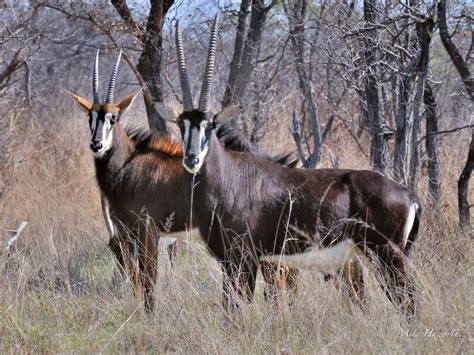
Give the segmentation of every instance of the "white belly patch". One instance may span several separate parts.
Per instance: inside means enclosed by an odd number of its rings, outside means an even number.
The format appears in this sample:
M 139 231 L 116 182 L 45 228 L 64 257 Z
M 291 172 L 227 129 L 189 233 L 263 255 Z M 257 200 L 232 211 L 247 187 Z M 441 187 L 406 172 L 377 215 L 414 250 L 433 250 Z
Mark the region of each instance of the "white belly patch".
M 260 261 L 266 261 L 284 266 L 301 269 L 317 270 L 324 273 L 328 273 L 332 274 L 338 272 L 344 265 L 347 259 L 353 254 L 355 254 L 354 242 L 349 239 L 343 241 L 325 248 L 311 248 L 303 253 L 290 255 L 269 255 L 260 257 Z
M 178 239 L 180 240 L 188 238 L 190 236 L 195 237 L 193 236 L 198 235 L 199 231 L 198 228 L 193 228 L 193 229 L 186 231 L 182 231 L 170 233 L 163 234 L 160 240 L 165 239 L 174 239 L 174 240 Z

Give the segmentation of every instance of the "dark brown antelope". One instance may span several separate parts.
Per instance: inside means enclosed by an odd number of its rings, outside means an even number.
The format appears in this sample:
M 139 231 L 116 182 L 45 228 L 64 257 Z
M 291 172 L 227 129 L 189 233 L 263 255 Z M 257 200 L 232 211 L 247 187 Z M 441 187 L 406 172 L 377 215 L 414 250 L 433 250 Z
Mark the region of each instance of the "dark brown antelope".
M 193 200 L 192 210 L 194 222 L 213 256 L 221 262 L 224 275 L 224 305 L 228 310 L 237 307 L 237 300 L 229 297 L 235 292 L 245 299 L 252 300 L 258 264 L 262 260 L 302 269 L 315 269 L 330 275 L 339 275 L 347 261 L 358 247 L 379 266 L 383 280 L 382 284 L 390 300 L 405 311 L 409 318 L 413 315 L 415 308 L 414 286 L 407 272 L 407 255 L 417 236 L 421 213 L 421 204 L 413 192 L 376 172 L 339 169 L 320 169 L 316 170 L 288 169 L 255 155 L 225 150 L 218 142 L 215 133 L 216 126 L 232 118 L 232 112 L 226 108 L 218 115 L 211 114 L 209 107 L 217 34 L 217 18 L 213 22 L 208 56 L 198 109 L 194 109 L 178 24 L 176 32 L 178 59 L 183 99 L 183 112 L 177 120 L 183 139 L 183 164 L 187 179 L 186 191 L 189 200 Z
M 113 96 L 120 55 L 114 67 L 105 104 L 101 103 L 98 88 L 98 52 L 93 73 L 93 103 L 81 97 L 70 93 L 82 110 L 87 113 L 92 136 L 90 146 L 94 154 L 97 181 L 101 192 L 102 209 L 108 232 L 111 237 L 109 244 L 118 261 L 129 273 L 137 296 L 144 301 L 146 310 L 151 311 L 154 304 L 153 292 L 156 276 L 157 239 L 162 232 L 185 232 L 189 216 L 190 206 L 185 194 L 185 177 L 182 171 L 182 144 L 146 131 L 123 127 L 120 123 L 124 113 L 131 105 L 136 93 L 128 96 L 118 104 L 113 104 Z M 259 153 L 241 134 L 228 125 L 221 125 L 217 130 L 217 136 L 226 149 Z M 263 158 L 270 158 L 285 166 L 294 166 L 297 162 L 290 153 Z M 266 283 L 273 283 L 271 277 L 276 273 L 267 273 Z M 138 253 L 137 266 L 132 256 Z M 174 254 L 171 248 L 170 257 Z

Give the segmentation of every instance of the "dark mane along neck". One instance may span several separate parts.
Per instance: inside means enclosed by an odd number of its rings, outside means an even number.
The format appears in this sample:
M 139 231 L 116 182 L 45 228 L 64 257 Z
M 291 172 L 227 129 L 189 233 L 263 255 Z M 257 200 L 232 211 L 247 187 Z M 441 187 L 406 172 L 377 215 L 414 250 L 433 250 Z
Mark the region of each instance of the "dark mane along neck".
M 290 167 L 294 167 L 298 164 L 299 160 L 294 157 L 294 152 L 290 152 L 277 154 L 265 152 L 255 147 L 242 132 L 238 130 L 231 124 L 219 124 L 215 131 L 217 137 L 223 146 L 227 149 L 234 151 L 253 153 L 267 158 L 283 166 Z

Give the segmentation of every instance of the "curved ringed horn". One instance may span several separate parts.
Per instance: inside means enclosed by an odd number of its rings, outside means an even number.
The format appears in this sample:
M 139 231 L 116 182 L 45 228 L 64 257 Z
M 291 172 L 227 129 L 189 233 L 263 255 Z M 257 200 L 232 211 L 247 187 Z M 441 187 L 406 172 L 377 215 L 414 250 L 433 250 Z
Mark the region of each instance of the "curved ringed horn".
M 118 57 L 113 69 L 110 80 L 109 84 L 108 91 L 105 103 L 107 104 L 111 104 L 113 103 L 113 99 L 115 87 L 116 79 L 120 62 L 122 53 L 122 50 L 121 50 Z
M 216 50 L 218 25 L 219 19 L 219 15 L 216 15 L 213 22 L 212 27 L 210 38 L 209 48 L 207 61 L 205 73 L 201 89 L 201 91 L 198 110 L 202 112 L 209 112 L 210 95 L 212 86 L 212 80 L 214 72 L 214 66 Z
M 100 50 L 98 48 L 94 64 L 93 73 L 93 102 L 94 104 L 98 104 L 100 103 L 99 86 L 99 76 L 98 72 L 99 60 L 99 54 Z
M 179 20 L 176 23 L 176 48 L 178 59 L 178 65 L 179 75 L 182 92 L 183 105 L 183 109 L 185 112 L 189 112 L 193 111 L 193 102 L 191 90 L 185 62 L 185 57 L 183 48 L 181 30 L 179 24 Z

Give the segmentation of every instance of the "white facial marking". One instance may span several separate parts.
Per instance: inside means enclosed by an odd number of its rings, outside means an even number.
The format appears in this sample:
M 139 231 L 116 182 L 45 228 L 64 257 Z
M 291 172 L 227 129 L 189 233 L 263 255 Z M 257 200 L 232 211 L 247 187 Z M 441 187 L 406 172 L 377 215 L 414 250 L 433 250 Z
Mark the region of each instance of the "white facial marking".
M 183 151 L 186 152 L 187 146 L 189 141 L 190 129 L 190 121 L 188 120 L 183 120 L 184 125 L 185 127 L 184 132 L 183 147 Z
M 208 144 L 200 152 L 198 157 L 200 162 L 192 168 L 189 167 L 185 164 L 183 164 L 185 168 L 190 174 L 194 174 L 198 172 L 204 163 L 204 159 L 207 153 L 208 149 Z M 186 153 L 186 148 L 189 141 L 190 129 L 190 122 L 187 120 L 183 120 L 185 127 L 183 145 L 183 149 Z M 199 135 L 199 144 L 201 148 L 202 143 L 205 138 L 205 132 L 208 122 L 203 120 L 200 124 Z
M 98 113 L 96 111 L 92 111 L 92 118 L 91 129 L 92 135 L 93 137 L 97 128 L 97 123 Z
M 333 274 L 339 271 L 344 265 L 349 256 L 354 252 L 355 254 L 354 243 L 350 238 L 343 241 L 325 248 L 321 248 L 313 247 L 303 253 L 290 255 L 271 255 L 259 257 L 261 261 L 266 261 L 284 266 L 301 269 L 314 269 L 324 273 L 328 273 Z
M 111 113 L 107 113 L 105 116 L 105 120 L 102 129 L 102 137 L 101 141 L 102 147 L 95 153 L 94 154 L 96 157 L 101 158 L 105 155 L 105 153 L 111 149 L 113 141 L 113 134 L 112 125 L 111 121 L 112 115 Z
M 406 222 L 403 230 L 404 236 L 402 249 L 405 249 L 408 239 L 411 229 L 412 229 L 415 218 L 416 212 L 418 208 L 418 204 L 414 203 L 409 209 L 409 210 Z
M 188 171 L 193 170 L 193 174 L 199 171 L 203 164 L 208 150 L 208 145 L 206 144 L 203 149 L 201 149 L 198 157 L 199 159 L 199 163 L 192 169 L 188 169 Z M 205 138 L 205 131 L 208 124 L 208 122 L 203 120 L 200 124 L 199 137 L 199 144 L 202 148 L 202 144 Z

